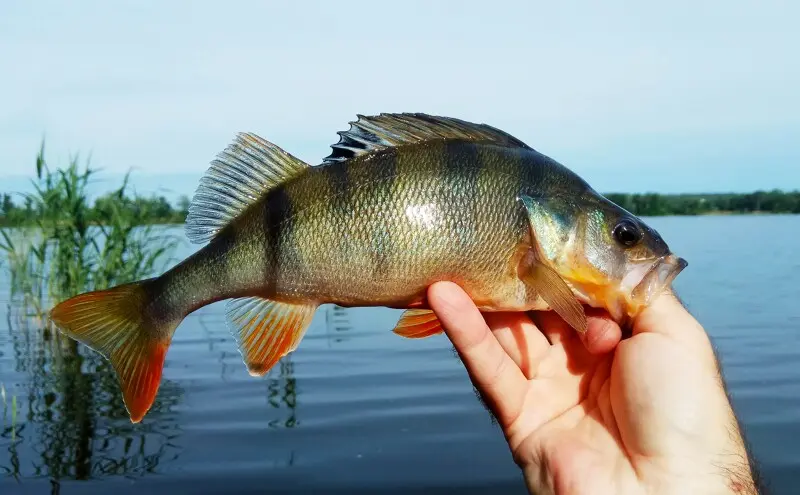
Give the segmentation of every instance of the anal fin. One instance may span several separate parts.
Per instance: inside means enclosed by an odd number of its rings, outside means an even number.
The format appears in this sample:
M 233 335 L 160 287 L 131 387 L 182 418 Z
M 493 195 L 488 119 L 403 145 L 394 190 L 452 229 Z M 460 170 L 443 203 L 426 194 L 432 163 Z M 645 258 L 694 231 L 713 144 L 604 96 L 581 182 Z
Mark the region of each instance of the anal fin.
M 251 376 L 263 376 L 284 356 L 295 350 L 304 336 L 317 308 L 315 304 L 301 305 L 278 302 L 258 297 L 236 298 L 227 305 L 227 318 L 241 354 Z
M 433 311 L 425 309 L 409 309 L 404 312 L 393 330 L 396 334 L 406 338 L 426 338 L 443 332 L 441 323 Z

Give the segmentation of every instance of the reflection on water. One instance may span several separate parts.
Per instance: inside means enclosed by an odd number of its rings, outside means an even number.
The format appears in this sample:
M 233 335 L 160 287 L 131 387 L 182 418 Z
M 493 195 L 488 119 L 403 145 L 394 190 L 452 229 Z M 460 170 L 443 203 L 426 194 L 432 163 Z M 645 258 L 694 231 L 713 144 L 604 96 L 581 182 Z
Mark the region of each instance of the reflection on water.
M 287 408 L 287 411 L 284 420 L 277 418 L 273 419 L 268 422 L 269 428 L 276 428 L 280 427 L 293 428 L 298 425 L 296 412 L 297 404 L 297 382 L 294 376 L 294 366 L 291 359 L 291 356 L 287 356 L 279 362 L 276 367 L 278 372 L 278 377 L 274 379 L 275 369 L 271 370 L 267 379 L 267 401 L 270 406 L 277 409 Z
M 24 306 L 8 305 L 5 323 L 16 374 L 22 377 L 15 388 L 6 390 L 6 382 L 2 384 L 5 394 L 0 448 L 4 448 L 8 456 L 0 456 L 0 473 L 7 478 L 50 478 L 55 492 L 61 479 L 83 480 L 112 476 L 135 477 L 160 472 L 183 454 L 181 416 L 177 410 L 184 394 L 183 389 L 174 381 L 163 379 L 153 406 L 144 420 L 138 424 L 132 424 L 122 401 L 122 396 L 110 363 L 97 354 L 44 324 L 41 318 L 29 315 Z M 272 408 L 286 410 L 282 417 L 269 419 L 268 428 L 294 428 L 297 424 L 297 384 L 291 359 L 287 356 L 266 377 L 266 403 Z M 224 376 L 226 351 L 222 351 L 220 359 Z M 214 350 L 214 339 L 209 338 L 209 349 Z
M 26 316 L 24 308 L 11 306 L 7 321 L 11 347 L 14 353 L 15 371 L 26 378 L 13 390 L 17 398 L 16 438 L 7 437 L 10 427 L 5 428 L 3 438 L 7 440 L 8 461 L 0 467 L 6 475 L 17 478 L 21 476 L 48 477 L 57 480 L 65 478 L 78 480 L 110 475 L 132 476 L 157 471 L 160 464 L 177 458 L 181 453 L 179 420 L 172 409 L 180 400 L 182 391 L 174 382 L 164 381 L 151 413 L 159 420 L 135 425 L 131 424 L 121 399 L 119 388 L 109 363 L 96 354 L 42 325 L 40 318 Z
M 352 325 L 349 318 L 350 313 L 348 312 L 347 308 L 336 305 L 329 305 L 325 311 L 325 320 L 331 341 L 335 343 L 339 343 L 347 341 L 349 338 L 346 333 L 352 329 Z

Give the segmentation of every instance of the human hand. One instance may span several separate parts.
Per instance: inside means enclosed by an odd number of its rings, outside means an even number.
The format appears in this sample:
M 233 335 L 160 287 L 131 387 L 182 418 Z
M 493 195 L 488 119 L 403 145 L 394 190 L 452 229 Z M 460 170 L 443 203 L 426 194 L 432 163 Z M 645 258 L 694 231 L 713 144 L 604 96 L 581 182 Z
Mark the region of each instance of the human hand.
M 549 493 L 568 494 L 757 494 L 748 453 L 726 393 L 713 348 L 703 328 L 670 293 L 661 296 L 633 322 L 633 336 L 621 341 L 621 328 L 605 313 L 588 307 L 589 327 L 583 338 L 553 312 L 536 312 L 537 325 L 524 313 L 480 313 L 464 291 L 451 282 L 440 282 L 429 287 L 428 300 L 465 365 L 472 381 L 503 430 L 516 463 L 521 467 L 529 490 L 538 495 Z

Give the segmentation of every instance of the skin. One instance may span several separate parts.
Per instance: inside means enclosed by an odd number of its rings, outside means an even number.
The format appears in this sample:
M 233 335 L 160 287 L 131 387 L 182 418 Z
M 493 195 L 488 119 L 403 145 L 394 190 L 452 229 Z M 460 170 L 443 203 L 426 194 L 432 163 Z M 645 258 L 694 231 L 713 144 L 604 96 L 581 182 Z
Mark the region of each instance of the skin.
M 582 337 L 551 311 L 534 313 L 532 319 L 525 313 L 481 313 L 465 292 L 456 284 L 442 281 L 429 287 L 428 299 L 464 364 L 474 386 L 501 427 L 514 458 L 523 473 L 529 492 L 537 494 L 759 494 L 754 467 L 726 392 L 715 353 L 706 332 L 672 293 L 662 294 L 633 321 L 632 336 L 623 340 L 621 328 L 604 312 L 586 307 L 590 327 Z

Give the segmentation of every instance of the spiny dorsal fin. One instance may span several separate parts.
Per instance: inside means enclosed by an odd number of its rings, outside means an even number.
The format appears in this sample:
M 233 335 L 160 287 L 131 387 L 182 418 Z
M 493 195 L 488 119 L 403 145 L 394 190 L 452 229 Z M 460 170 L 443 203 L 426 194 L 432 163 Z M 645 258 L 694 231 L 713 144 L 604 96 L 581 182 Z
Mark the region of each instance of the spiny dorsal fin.
M 303 172 L 310 166 L 277 146 L 252 133 L 239 133 L 233 142 L 212 161 L 210 167 L 202 179 L 189 208 L 186 224 L 186 235 L 193 243 L 204 243 L 211 239 L 226 225 L 266 192 Z
M 531 149 L 528 145 L 507 133 L 485 124 L 477 124 L 449 117 L 433 116 L 421 113 L 409 113 L 391 114 L 383 113 L 376 116 L 368 116 L 358 115 L 358 120 L 350 123 L 350 128 L 346 131 L 339 131 L 340 141 L 330 147 L 334 150 L 323 162 L 328 163 L 339 162 L 367 153 L 389 147 L 440 139 L 457 139 L 495 144 L 503 146 Z

